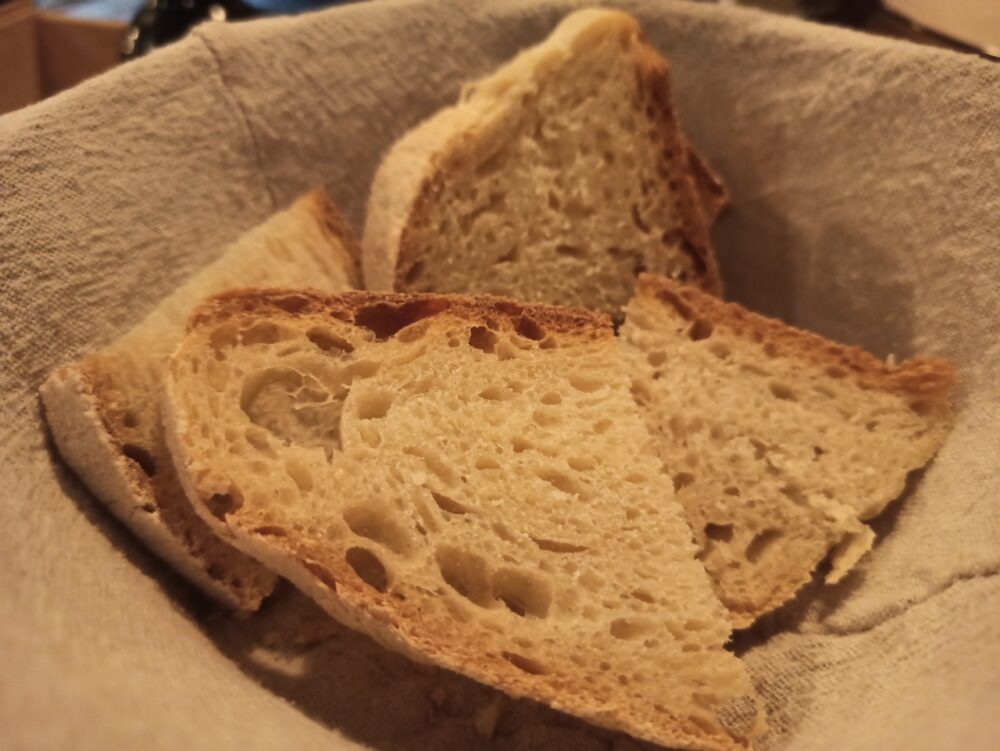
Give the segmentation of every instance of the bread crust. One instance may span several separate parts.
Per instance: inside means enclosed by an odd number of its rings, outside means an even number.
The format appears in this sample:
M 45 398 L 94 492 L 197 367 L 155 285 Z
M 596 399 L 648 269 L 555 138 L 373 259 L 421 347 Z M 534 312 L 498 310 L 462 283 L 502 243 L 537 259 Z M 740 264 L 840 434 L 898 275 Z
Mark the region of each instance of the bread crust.
M 907 398 L 925 400 L 927 408 L 949 415 L 952 411 L 951 396 L 956 380 L 954 369 L 950 362 L 941 358 L 915 358 L 892 365 L 855 346 L 837 344 L 818 335 L 752 312 L 735 303 L 727 303 L 658 275 L 644 274 L 638 280 L 637 295 L 649 295 L 674 308 L 683 317 L 689 320 L 699 318 L 723 324 L 739 336 L 773 346 L 776 353 L 800 358 L 830 370 L 833 377 L 849 377 L 865 387 L 885 390 Z
M 239 315 L 289 315 L 293 317 L 330 316 L 349 323 L 357 323 L 359 314 L 381 306 L 409 311 L 403 314 L 410 323 L 442 313 L 467 321 L 508 321 L 513 328 L 523 324 L 524 320 L 529 319 L 543 326 L 549 331 L 564 335 L 589 339 L 614 338 L 610 319 L 607 315 L 580 308 L 569 308 L 522 302 L 499 296 L 472 296 L 429 293 L 385 293 L 357 291 L 331 295 L 311 290 L 254 289 L 247 288 L 228 291 L 215 296 L 193 311 L 189 320 L 188 331 Z
M 323 558 L 304 537 L 276 533 L 264 520 L 239 508 L 213 513 L 211 500 L 217 493 L 228 493 L 226 481 L 195 469 L 186 452 L 182 438 L 190 429 L 175 406 L 174 381 L 168 379 L 163 408 L 169 444 L 184 488 L 199 514 L 219 535 L 292 582 L 340 622 L 370 635 L 383 645 L 418 661 L 442 666 L 498 688 L 511 695 L 537 700 L 602 726 L 617 729 L 628 727 L 631 734 L 682 748 L 732 750 L 750 748 L 749 742 L 711 731 L 689 718 L 663 713 L 656 724 L 636 721 L 627 703 L 599 703 L 584 694 L 573 693 L 572 685 L 553 675 L 531 675 L 499 655 L 485 653 L 466 635 L 464 625 L 456 620 L 432 617 L 416 602 L 400 601 L 363 583 L 347 563 L 339 558 Z M 366 312 L 383 305 L 412 311 L 398 321 L 404 327 L 422 321 L 429 326 L 449 327 L 455 319 L 498 330 L 519 331 L 527 318 L 554 332 L 562 340 L 605 341 L 613 347 L 614 334 L 607 316 L 582 310 L 516 302 L 505 298 L 452 295 L 357 292 L 334 296 L 273 290 L 242 290 L 219 295 L 199 308 L 192 317 L 188 335 L 232 321 L 284 318 L 292 325 L 308 326 L 311 321 L 332 318 L 365 327 Z
M 318 224 L 324 229 L 329 241 L 329 250 L 336 255 L 348 278 L 349 284 L 360 290 L 363 286 L 361 267 L 362 250 L 359 242 L 349 224 L 337 206 L 323 188 L 315 188 L 305 195 L 305 199 L 309 208 L 316 218 Z
M 273 577 L 266 575 L 258 582 L 249 577 L 245 587 L 234 587 L 213 564 L 213 558 L 226 557 L 237 559 L 235 552 L 215 538 L 206 525 L 193 525 L 187 532 L 195 538 L 186 545 L 179 544 L 180 531 L 165 518 L 156 500 L 150 479 L 135 461 L 128 459 L 122 451 L 123 442 L 105 412 L 105 406 L 84 364 L 74 364 L 54 371 L 41 387 L 46 418 L 60 454 L 91 491 L 161 559 L 215 600 L 230 608 L 242 610 L 255 610 L 274 585 Z M 245 565 L 246 571 L 240 573 L 261 576 L 263 572 Z
M 380 166 L 372 186 L 362 244 L 365 283 L 370 290 L 405 290 L 407 274 L 425 258 L 418 236 L 429 207 L 439 200 L 448 179 L 446 156 L 462 149 L 467 135 L 487 113 L 491 101 L 489 92 L 493 87 L 502 91 L 504 82 L 555 55 L 559 45 L 584 46 L 591 36 L 617 34 L 632 38 L 637 87 L 650 96 L 654 108 L 648 115 L 662 135 L 663 153 L 669 160 L 669 173 L 680 225 L 673 236 L 663 238 L 664 243 L 675 243 L 691 261 L 692 278 L 687 281 L 712 294 L 722 295 L 722 281 L 709 238 L 709 225 L 726 202 L 726 193 L 719 180 L 683 138 L 672 105 L 668 63 L 645 41 L 638 23 L 624 12 L 606 10 L 589 10 L 570 15 L 545 42 L 527 51 L 470 89 L 472 95 L 431 117 L 394 144 Z
M 47 417 L 59 453 L 92 492 L 158 556 L 224 607 L 254 611 L 275 586 L 275 575 L 221 541 L 190 507 L 168 461 L 159 425 L 137 424 L 135 397 L 159 389 L 161 358 L 167 354 L 169 343 L 184 331 L 176 316 L 183 314 L 181 304 L 168 298 L 141 324 L 101 350 L 53 372 L 40 389 Z M 308 253 L 331 280 L 359 281 L 358 245 L 340 212 L 322 189 L 314 189 L 294 203 L 290 212 L 305 210 L 309 219 Z M 281 243 L 303 218 L 303 214 L 283 214 L 278 230 L 265 225 L 252 230 L 255 256 L 267 243 Z M 240 251 L 228 261 L 225 256 L 208 269 L 222 271 L 225 278 L 239 277 L 242 264 L 255 259 Z M 186 301 L 184 290 L 200 290 L 207 283 L 198 275 L 177 293 Z M 208 280 L 209 287 L 219 285 L 219 277 Z

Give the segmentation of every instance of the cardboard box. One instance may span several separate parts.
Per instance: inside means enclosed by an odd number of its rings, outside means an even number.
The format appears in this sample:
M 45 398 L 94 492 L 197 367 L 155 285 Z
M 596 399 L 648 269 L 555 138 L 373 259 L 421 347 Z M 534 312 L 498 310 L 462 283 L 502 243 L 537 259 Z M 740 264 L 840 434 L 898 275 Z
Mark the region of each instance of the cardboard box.
M 35 9 L 29 0 L 15 0 L 0 5 L 0 114 L 28 105 L 72 86 L 117 64 L 121 58 L 121 41 L 126 25 L 116 21 L 81 20 Z

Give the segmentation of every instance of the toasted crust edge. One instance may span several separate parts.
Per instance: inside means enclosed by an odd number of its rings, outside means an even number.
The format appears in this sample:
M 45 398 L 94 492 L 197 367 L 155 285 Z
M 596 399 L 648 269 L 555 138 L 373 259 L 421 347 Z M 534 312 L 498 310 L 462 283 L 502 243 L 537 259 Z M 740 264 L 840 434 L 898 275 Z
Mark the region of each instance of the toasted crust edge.
M 386 602 L 328 564 L 311 558 L 306 546 L 289 539 L 254 531 L 257 525 L 252 516 L 240 517 L 239 510 L 220 518 L 214 515 L 205 502 L 210 495 L 201 485 L 187 460 L 181 437 L 186 429 L 182 416 L 173 407 L 173 382 L 169 379 L 162 398 L 167 441 L 181 481 L 197 512 L 221 537 L 287 579 L 343 624 L 368 634 L 378 642 L 418 662 L 438 665 L 491 685 L 511 695 L 542 702 L 600 726 L 623 731 L 620 709 L 592 702 L 588 704 L 566 702 L 566 693 L 546 684 L 534 683 L 501 657 L 480 654 L 472 644 L 467 650 L 443 650 L 437 645 L 451 636 L 461 643 L 461 626 L 447 622 L 430 633 L 425 621 L 415 629 L 410 629 L 411 622 L 420 622 L 418 609 L 410 616 L 407 603 Z M 248 315 L 272 314 L 300 318 L 328 316 L 351 323 L 363 310 L 380 305 L 403 306 L 414 303 L 451 304 L 429 314 L 460 318 L 470 323 L 487 324 L 491 315 L 505 316 L 515 328 L 524 315 L 564 335 L 579 336 L 586 340 L 605 339 L 613 345 L 614 335 L 608 316 L 581 309 L 521 303 L 506 298 L 453 295 L 356 292 L 337 295 L 250 289 L 225 293 L 210 300 L 192 316 L 189 331 Z M 752 747 L 731 737 L 711 734 L 691 719 L 665 714 L 656 728 L 645 726 L 636 736 L 682 748 L 743 751 Z M 759 717 L 754 732 L 762 730 L 763 719 Z M 672 730 L 664 735 L 662 727 Z
M 341 258 L 342 265 L 347 273 L 349 283 L 356 288 L 362 288 L 362 273 L 361 269 L 362 251 L 361 245 L 347 220 L 324 188 L 320 187 L 313 189 L 306 194 L 306 198 L 319 224 L 333 242 L 329 245 Z M 342 248 L 346 253 L 339 253 Z
M 236 315 L 263 315 L 270 314 L 300 316 L 326 315 L 364 327 L 355 320 L 358 312 L 381 306 L 400 308 L 412 306 L 414 321 L 443 313 L 472 320 L 492 316 L 500 316 L 515 319 L 528 318 L 559 334 L 582 336 L 589 339 L 613 337 L 610 318 L 604 314 L 582 309 L 521 302 L 510 298 L 495 296 L 475 296 L 429 293 L 388 293 L 359 291 L 331 294 L 310 290 L 294 290 L 255 288 L 244 288 L 224 292 L 209 299 L 193 312 L 188 322 L 188 331 Z
M 774 346 L 778 353 L 798 357 L 821 367 L 836 368 L 866 387 L 881 389 L 909 398 L 926 400 L 931 408 L 940 409 L 949 414 L 952 410 L 951 395 L 957 379 L 951 363 L 941 357 L 915 357 L 892 366 L 859 347 L 835 343 L 819 335 L 750 311 L 735 303 L 727 303 L 658 275 L 644 274 L 639 277 L 636 295 L 647 295 L 671 307 L 685 319 L 700 318 L 723 324 L 738 335 Z
M 183 547 L 175 534 L 161 518 L 155 499 L 139 474 L 140 470 L 123 456 L 101 414 L 100 403 L 91 383 L 77 363 L 54 370 L 39 389 L 53 439 L 63 460 L 112 513 L 132 530 L 152 552 L 221 604 L 233 609 L 255 610 L 267 592 L 241 597 L 230 587 L 212 577 L 202 562 Z

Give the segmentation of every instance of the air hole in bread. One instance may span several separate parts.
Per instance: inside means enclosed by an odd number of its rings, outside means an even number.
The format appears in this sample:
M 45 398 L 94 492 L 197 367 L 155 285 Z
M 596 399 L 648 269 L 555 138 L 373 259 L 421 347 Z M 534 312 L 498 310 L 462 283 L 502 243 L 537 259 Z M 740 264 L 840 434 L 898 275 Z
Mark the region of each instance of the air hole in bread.
M 264 321 L 251 326 L 241 331 L 239 337 L 241 345 L 250 346 L 262 344 L 273 344 L 287 337 L 287 333 L 282 331 L 276 324 L 270 322 Z
M 138 445 L 131 443 L 127 443 L 122 446 L 122 453 L 139 467 L 146 476 L 151 478 L 155 476 L 157 469 L 155 460 L 152 454 L 144 448 Z
M 677 294 L 670 290 L 664 289 L 659 289 L 656 294 L 659 300 L 668 305 L 684 320 L 691 320 L 693 315 L 691 307 Z
M 766 342 L 763 346 L 763 352 L 769 357 L 773 358 L 778 356 L 779 352 L 777 346 L 772 342 Z
M 515 323 L 515 329 L 518 334 L 530 340 L 539 341 L 545 337 L 546 333 L 545 329 L 536 321 L 532 318 L 526 315 L 520 315 Z
M 273 456 L 275 452 L 268 439 L 269 431 L 256 425 L 251 425 L 245 430 L 244 435 L 248 443 L 256 450 L 268 456 Z
M 227 493 L 217 493 L 210 496 L 205 502 L 205 506 L 212 515 L 221 520 L 225 520 L 226 515 L 237 512 L 243 505 L 243 500 L 241 494 L 233 488 Z
M 724 494 L 729 496 L 740 497 L 741 493 L 739 488 L 734 486 L 729 486 L 723 489 Z
M 425 318 L 439 314 L 450 307 L 450 302 L 443 298 L 434 297 L 415 300 L 397 305 L 380 303 L 359 309 L 354 315 L 354 323 L 373 332 L 376 338 L 380 340 L 388 339 L 405 327 Z
M 769 529 L 761 532 L 754 536 L 747 548 L 745 552 L 746 559 L 751 563 L 757 563 L 764 554 L 772 547 L 775 542 L 782 537 L 782 531 L 775 529 Z
M 548 616 L 552 600 L 552 591 L 549 582 L 536 574 L 516 569 L 504 568 L 495 572 L 492 577 L 492 591 L 494 599 L 498 600 L 517 615 L 524 617 L 544 618 Z
M 499 461 L 492 456 L 480 455 L 475 459 L 475 468 L 478 470 L 494 470 L 502 468 Z
M 373 377 L 378 372 L 380 365 L 379 361 L 367 360 L 357 360 L 348 365 L 348 372 L 353 379 L 361 379 Z
M 789 484 L 780 487 L 779 491 L 793 502 L 799 505 L 807 505 L 807 498 L 801 488 L 793 484 Z
M 276 525 L 263 525 L 253 529 L 252 532 L 256 535 L 278 537 L 286 536 L 289 534 L 288 530 L 283 527 Z
M 209 339 L 209 343 L 215 354 L 218 359 L 224 359 L 226 351 L 236 346 L 237 342 L 237 333 L 234 326 L 220 326 L 212 331 Z
M 830 365 L 825 370 L 825 374 L 831 378 L 840 379 L 846 377 L 848 374 L 846 370 L 840 367 L 835 365 Z
M 567 218 L 572 221 L 580 221 L 590 217 L 596 212 L 593 208 L 584 204 L 580 197 L 572 196 L 564 203 L 564 213 Z
M 646 603 L 651 604 L 655 604 L 655 597 L 647 591 L 643 589 L 636 589 L 631 592 L 632 597 Z
M 769 388 L 773 396 L 780 400 L 795 401 L 797 400 L 797 396 L 794 390 L 785 384 L 778 382 L 769 382 Z
M 650 228 L 641 215 L 639 208 L 636 204 L 631 204 L 631 215 L 633 223 L 640 231 L 646 234 L 650 233 Z
M 681 472 L 674 475 L 672 479 L 673 479 L 675 491 L 679 491 L 693 483 L 696 477 L 692 474 L 687 472 Z
M 605 385 L 604 381 L 598 378 L 593 377 L 580 374 L 569 375 L 568 381 L 571 387 L 584 393 L 594 393 Z
M 403 453 L 412 456 L 420 458 L 424 462 L 426 466 L 436 477 L 446 485 L 453 486 L 457 483 L 457 476 L 450 466 L 440 456 L 431 449 L 418 447 L 408 446 L 403 449 Z
M 583 260 L 586 256 L 586 252 L 581 248 L 576 246 L 565 244 L 559 244 L 555 246 L 555 253 L 560 256 L 579 260 Z
M 590 550 L 587 546 L 556 540 L 542 538 L 532 537 L 532 541 L 542 550 L 557 553 L 575 553 L 584 552 Z
M 304 561 L 302 565 L 322 583 L 331 590 L 336 591 L 337 587 L 336 580 L 330 571 L 323 566 L 313 561 Z
M 654 624 L 644 619 L 634 618 L 619 618 L 612 621 L 609 629 L 612 636 L 618 639 L 628 640 L 641 638 L 643 636 L 654 630 Z
M 612 420 L 606 418 L 602 418 L 594 423 L 593 428 L 594 432 L 598 434 L 602 434 L 608 430 L 612 426 L 613 422 Z
M 917 400 L 909 403 L 909 408 L 916 414 L 920 416 L 926 416 L 932 411 L 933 407 L 931 402 L 924 400 Z
M 554 427 L 560 424 L 561 418 L 559 411 L 546 408 L 543 407 L 535 410 L 532 415 L 532 419 L 535 424 L 544 427 Z
M 392 551 L 400 555 L 407 555 L 412 548 L 412 540 L 409 533 L 405 530 L 393 519 L 391 510 L 383 504 L 377 502 L 349 508 L 343 512 L 343 518 L 351 532 L 360 537 L 366 538 L 383 545 Z
M 494 263 L 498 265 L 508 263 L 512 263 L 520 260 L 520 248 L 516 245 L 512 245 L 509 250 L 497 258 Z
M 582 472 L 592 470 L 597 466 L 597 462 L 592 457 L 572 456 L 567 459 L 567 463 L 571 469 Z
M 471 509 L 463 504 L 446 495 L 431 491 L 431 494 L 437 506 L 446 513 L 456 515 L 462 515 L 470 513 Z
M 727 359 L 731 354 L 731 350 L 725 345 L 716 341 L 709 346 L 709 351 L 715 356 L 720 359 Z
M 339 428 L 342 405 L 340 396 L 331 395 L 319 381 L 290 368 L 269 368 L 245 379 L 239 404 L 251 422 L 267 430 L 284 442 L 309 447 L 322 447 L 329 458 L 340 446 Z M 227 435 L 226 440 L 235 445 L 236 437 Z
M 310 301 L 307 297 L 300 295 L 284 295 L 282 296 L 269 298 L 275 306 L 289 313 L 294 314 L 299 313 L 309 305 Z
M 520 436 L 514 436 L 511 440 L 511 445 L 514 452 L 519 453 L 534 448 L 534 444 L 530 441 Z
M 719 542 L 731 542 L 734 530 L 732 524 L 723 524 L 707 523 L 704 528 L 704 532 L 707 539 Z
M 546 673 L 545 668 L 537 660 L 515 653 L 504 651 L 501 654 L 503 658 L 520 670 L 526 673 L 534 675 L 542 675 Z
M 649 353 L 646 358 L 649 365 L 655 368 L 662 366 L 667 361 L 667 356 L 665 352 L 661 351 L 655 351 Z
M 417 282 L 422 275 L 426 267 L 424 261 L 416 261 L 406 272 L 403 280 L 405 285 L 410 286 Z
M 133 428 L 137 427 L 139 423 L 138 416 L 131 410 L 126 410 L 122 416 L 122 422 L 126 428 Z
M 489 575 L 489 569 L 485 559 L 478 555 L 447 546 L 441 546 L 436 552 L 436 561 L 443 580 L 457 593 L 480 607 L 489 607 L 493 598 Z
M 651 403 L 653 398 L 650 390 L 648 386 L 640 381 L 633 379 L 630 389 L 633 399 L 640 405 L 647 405 Z
M 300 460 L 294 457 L 288 457 L 285 463 L 286 471 L 298 488 L 300 492 L 305 493 L 309 492 L 313 487 L 312 473 L 307 465 Z
M 513 396 L 505 387 L 497 385 L 491 385 L 479 392 L 479 396 L 483 399 L 490 401 L 505 401 Z
M 385 567 L 379 558 L 368 549 L 360 547 L 353 547 L 348 549 L 345 555 L 346 562 L 363 582 L 379 592 L 385 592 L 388 587 L 388 577 Z
M 382 419 L 387 415 L 392 405 L 393 397 L 388 391 L 369 391 L 358 396 L 356 412 L 358 419 L 363 420 Z
M 696 319 L 692 324 L 688 332 L 689 338 L 693 341 L 701 341 L 707 339 L 712 335 L 714 328 L 711 322 L 701 319 Z
M 500 360 L 507 360 L 517 358 L 521 353 L 521 349 L 508 340 L 500 340 L 496 347 L 495 353 Z
M 492 353 L 496 350 L 497 336 L 487 328 L 482 326 L 475 326 L 470 329 L 469 338 L 469 345 L 474 348 L 487 353 Z
M 572 477 L 560 471 L 551 469 L 541 469 L 536 471 L 537 476 L 557 489 L 568 494 L 579 494 L 579 489 L 577 483 Z
M 549 405 L 559 405 L 562 401 L 562 396 L 558 392 L 552 391 L 543 395 L 540 400 L 542 404 Z

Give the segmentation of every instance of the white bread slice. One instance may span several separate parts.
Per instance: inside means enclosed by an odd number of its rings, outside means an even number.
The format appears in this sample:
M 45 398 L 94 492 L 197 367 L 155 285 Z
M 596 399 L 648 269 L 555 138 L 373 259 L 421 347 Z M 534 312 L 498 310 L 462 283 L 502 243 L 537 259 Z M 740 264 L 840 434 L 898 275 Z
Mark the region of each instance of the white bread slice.
M 40 389 L 47 419 L 60 454 L 93 493 L 117 515 L 151 550 L 211 596 L 226 605 L 238 609 L 255 609 L 274 585 L 274 575 L 218 539 L 190 508 L 169 462 L 159 418 L 158 397 L 163 361 L 183 335 L 185 318 L 206 296 L 232 287 L 264 283 L 314 287 L 330 291 L 348 290 L 358 285 L 357 246 L 339 213 L 323 192 L 316 189 L 240 238 L 220 257 L 163 301 L 142 323 L 106 347 L 52 373 Z
M 941 445 L 951 425 L 952 366 L 941 359 L 914 359 L 890 365 L 859 349 L 842 346 L 657 276 L 641 276 L 619 335 L 633 381 L 632 388 L 692 526 L 702 559 L 737 627 L 744 627 L 792 597 L 829 553 L 833 555 L 827 582 L 840 580 L 873 543 L 873 532 L 863 522 L 877 515 L 903 491 L 908 473 L 925 465 Z
M 731 629 L 695 553 L 690 533 L 638 413 L 607 317 L 578 310 L 519 304 L 505 299 L 359 293 L 336 296 L 249 291 L 220 297 L 200 308 L 168 368 L 164 417 L 173 460 L 194 507 L 237 547 L 289 579 L 337 619 L 418 660 L 436 663 L 517 696 L 528 697 L 594 722 L 675 748 L 744 749 L 759 726 L 753 688 L 742 663 L 723 648 Z
M 364 278 L 368 289 L 503 294 L 527 300 L 579 306 L 614 314 L 629 300 L 637 274 L 644 270 L 664 274 L 718 293 L 722 288 L 707 228 L 725 199 L 724 189 L 702 161 L 688 149 L 672 109 L 667 64 L 643 39 L 638 23 L 619 11 L 589 9 L 570 14 L 543 43 L 522 53 L 487 78 L 467 88 L 459 104 L 443 110 L 402 137 L 388 152 L 374 179 L 362 241 Z

